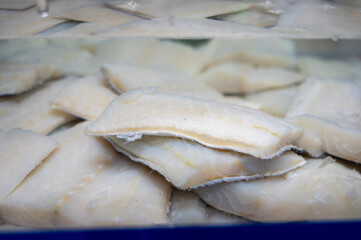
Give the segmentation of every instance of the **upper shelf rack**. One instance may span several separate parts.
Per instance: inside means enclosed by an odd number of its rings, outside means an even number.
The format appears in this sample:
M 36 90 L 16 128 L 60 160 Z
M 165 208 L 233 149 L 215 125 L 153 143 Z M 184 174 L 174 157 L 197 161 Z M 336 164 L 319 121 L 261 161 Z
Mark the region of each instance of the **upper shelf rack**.
M 357 0 L 255 0 L 251 1 L 231 0 L 79 0 L 75 1 L 65 0 L 54 0 L 50 1 L 42 0 L 0 0 L 0 39 L 23 38 L 75 38 L 85 38 L 94 37 L 101 38 L 124 37 L 190 38 L 212 38 L 216 37 L 231 38 L 274 38 L 279 37 L 297 39 L 361 39 L 361 1 Z

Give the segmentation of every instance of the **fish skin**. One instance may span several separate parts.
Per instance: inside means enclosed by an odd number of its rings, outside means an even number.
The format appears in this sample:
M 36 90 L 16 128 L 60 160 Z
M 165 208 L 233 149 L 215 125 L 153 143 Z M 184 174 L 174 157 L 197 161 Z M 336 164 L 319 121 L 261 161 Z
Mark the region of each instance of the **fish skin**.
M 278 222 L 312 220 L 348 220 L 361 218 L 361 177 L 360 172 L 344 166 L 330 157 L 323 159 L 316 159 L 308 160 L 307 164 L 282 176 L 260 179 L 246 182 L 228 183 L 223 183 L 203 188 L 195 190 L 205 202 L 218 209 L 257 221 L 268 222 Z

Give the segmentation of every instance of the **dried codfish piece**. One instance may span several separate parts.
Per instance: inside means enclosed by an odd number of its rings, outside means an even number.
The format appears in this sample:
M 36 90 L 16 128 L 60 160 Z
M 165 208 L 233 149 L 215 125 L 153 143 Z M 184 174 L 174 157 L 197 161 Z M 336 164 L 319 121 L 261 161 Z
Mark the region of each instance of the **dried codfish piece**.
M 338 60 L 329 60 L 313 57 L 303 57 L 298 60 L 298 66 L 301 72 L 309 75 L 325 79 L 334 79 L 332 78 L 341 79 L 357 79 L 361 78 L 361 64 L 357 62 L 347 62 L 346 60 L 342 61 Z
M 51 105 L 51 101 L 67 86 L 75 79 L 68 78 L 46 83 L 34 91 L 29 92 L 19 96 L 6 97 L 0 99 L 0 128 L 4 130 L 8 130 L 16 128 L 21 128 L 26 130 L 30 130 L 44 134 L 48 133 L 52 130 L 61 125 L 74 119 L 72 115 L 66 113 L 52 108 Z
M 49 79 L 52 74 L 54 70 L 52 66 L 48 64 L 44 63 L 34 64 L 8 65 L 0 64 L 0 96 L 5 95 L 18 94 L 29 90 Z
M 27 9 L 34 6 L 35 4 L 35 2 L 34 1 L 24 0 L 3 0 L 1 1 L 0 2 L 0 9 L 11 10 L 22 10 Z
M 347 116 L 352 117 L 354 114 L 358 121 L 361 116 L 361 85 L 352 81 L 322 80 L 315 78 L 310 78 L 300 86 L 298 93 L 293 100 L 290 110 L 287 114 L 287 117 L 292 117 L 307 114 L 323 118 L 327 120 L 336 120 L 341 119 L 345 122 Z M 342 92 L 342 94 L 338 93 Z
M 44 47 L 48 44 L 48 40 L 46 39 L 12 39 L 10 40 L 4 40 L 0 41 L 0 50 L 1 48 L 0 55 L 0 60 L 2 60 L 8 57 L 10 57 L 21 52 L 28 51 L 39 48 Z
M 227 62 L 210 68 L 198 76 L 198 79 L 213 88 L 221 92 L 230 93 L 247 93 L 259 91 L 267 89 L 278 88 L 292 85 L 304 81 L 305 77 L 301 74 L 284 69 L 278 68 L 256 68 L 251 65 L 233 62 L 231 63 Z
M 68 37 L 82 37 L 92 35 L 95 33 L 109 28 L 109 25 L 102 24 L 98 23 L 80 23 L 70 28 L 54 33 L 51 34 L 51 37 L 70 38 Z
M 294 123 L 303 127 L 309 132 L 320 138 L 322 145 L 322 149 L 330 154 L 350 160 L 360 162 L 361 160 L 361 103 L 361 85 L 351 81 L 321 80 L 310 78 L 300 86 L 298 93 L 295 97 L 287 114 L 287 117 L 292 119 Z
M 99 75 L 88 76 L 81 79 L 77 80 L 73 83 L 63 90 L 53 103 L 55 107 L 79 117 L 86 119 L 91 120 L 95 119 L 100 116 L 103 111 L 112 100 L 118 95 L 108 88 L 106 84 L 105 80 L 102 76 L 98 74 Z
M 290 40 L 282 39 L 254 40 L 256 39 L 237 41 L 230 39 L 214 39 L 204 46 L 202 50 L 209 60 L 208 65 L 211 66 L 230 61 L 239 61 L 253 64 L 261 66 L 269 66 L 292 67 L 295 63 L 295 49 L 293 44 Z
M 98 119 L 88 126 L 87 133 L 92 135 L 103 136 L 115 135 L 119 138 L 123 138 L 129 141 L 139 139 L 144 135 L 176 136 L 196 141 L 202 144 L 213 148 L 231 150 L 252 155 L 259 158 L 271 158 L 278 155 L 288 149 L 292 148 L 292 144 L 302 133 L 302 129 L 286 121 L 256 110 L 232 104 L 228 104 L 165 93 L 159 93 L 149 90 L 134 90 L 123 94 L 113 101 Z
M 56 141 L 49 137 L 45 136 L 29 131 L 25 131 L 20 129 L 16 129 L 6 132 L 5 132 L 0 129 L 0 150 L 1 154 L 0 159 L 0 201 L 3 199 L 20 184 L 27 175 L 57 147 Z
M 94 3 L 90 2 L 85 5 L 77 6 L 74 8 L 68 9 L 61 11 L 52 11 L 51 16 L 64 19 L 73 20 L 84 22 L 104 24 L 110 26 L 115 26 L 127 22 L 140 19 L 140 18 L 133 15 L 127 14 L 122 12 L 107 8 L 101 3 Z
M 227 13 L 234 12 L 246 9 L 254 4 L 227 0 L 220 1 L 214 0 L 210 0 L 206 1 L 202 0 L 173 0 L 169 1 L 159 0 L 152 0 L 132 2 L 131 0 L 114 0 L 107 3 L 108 6 L 112 8 L 117 9 L 148 18 L 166 18 L 170 17 L 177 18 L 201 18 L 214 16 Z
M 324 159 L 319 159 L 309 160 L 307 164 L 282 176 L 260 179 L 246 182 L 224 183 L 197 189 L 196 191 L 205 202 L 220 210 L 258 221 L 289 221 L 312 220 L 361 219 L 361 177 L 360 172 L 344 166 L 329 157 Z
M 168 215 L 169 220 L 171 224 L 180 225 L 210 224 L 233 224 L 248 223 L 252 221 L 225 213 L 207 205 L 200 199 L 198 195 L 192 192 L 179 191 L 174 189 L 172 193 L 171 204 L 170 209 Z
M 78 193 L 69 195 L 58 211 L 59 217 L 57 221 L 57 225 L 70 227 L 79 226 L 107 226 L 164 224 L 168 222 L 167 217 L 171 189 L 168 183 L 159 175 L 153 172 L 149 169 L 139 164 L 132 162 L 124 156 L 119 155 L 107 166 L 90 182 L 85 184 Z
M 273 29 L 286 32 L 297 32 L 301 35 L 308 32 L 319 34 L 319 37 L 327 38 L 336 37 L 348 38 L 355 39 L 361 37 L 361 14 L 358 8 L 345 5 L 328 3 L 324 3 L 321 1 L 302 1 L 295 4 L 284 13 L 280 15 L 280 18 L 277 24 Z
M 180 71 L 172 69 L 165 68 L 161 66 L 155 67 L 142 67 L 138 65 L 128 64 L 113 65 L 111 64 L 105 64 L 102 68 L 103 75 L 106 77 L 109 83 L 117 92 L 122 93 L 138 88 L 157 87 L 163 92 L 174 93 L 180 95 L 188 96 L 208 100 L 213 100 L 221 102 L 230 103 L 257 109 L 260 107 L 258 104 L 245 100 L 239 97 L 226 97 L 194 78 Z
M 220 37 L 253 39 L 256 38 L 278 38 L 282 37 L 287 38 L 298 36 L 299 35 L 283 33 L 259 27 L 228 22 L 205 18 L 155 18 L 147 21 L 134 21 L 104 30 L 99 31 L 95 34 L 102 37 L 154 37 L 155 33 L 158 38 L 176 38 L 185 39 L 183 38 L 200 39 Z
M 361 3 L 357 0 L 331 0 L 329 1 L 337 2 L 343 4 L 347 4 L 355 6 L 361 7 Z
M 224 181 L 230 181 L 248 180 L 268 176 L 279 175 L 305 164 L 304 159 L 292 152 L 287 152 L 278 157 L 266 160 L 256 158 L 248 155 L 230 151 L 219 150 L 207 147 L 195 142 L 172 137 L 152 136 L 144 136 L 139 140 L 128 142 L 115 136 L 108 136 L 107 138 L 119 152 L 123 153 L 133 160 L 144 164 L 157 171 L 176 187 L 183 190 L 212 184 Z
M 45 48 L 33 49 L 33 50 L 17 54 L 13 56 L 2 61 L 2 64 L 23 64 L 46 63 L 50 64 L 55 67 L 55 71 L 53 72 L 52 77 L 57 77 L 62 76 L 66 74 L 89 75 L 94 73 L 97 71 L 98 67 L 92 55 L 88 51 L 82 50 L 78 48 L 72 47 L 63 47 L 49 46 Z
M 30 36 L 45 30 L 49 28 L 64 22 L 67 21 L 62 19 L 57 19 L 49 17 L 45 18 L 41 18 L 35 9 L 31 8 L 26 10 L 20 11 L 7 11 L 3 10 L 0 14 L 0 35 L 3 36 L 11 37 Z
M 264 27 L 268 27 L 276 25 L 279 17 L 277 14 L 271 13 L 258 8 L 251 8 L 241 11 L 227 14 L 216 16 L 216 18 L 225 21 L 234 22 L 236 23 L 250 25 Z
M 118 64 L 127 63 L 145 66 L 163 66 L 167 68 L 177 69 L 185 72 L 190 75 L 194 75 L 201 71 L 205 64 L 205 58 L 195 49 L 184 44 L 168 41 L 162 41 L 154 39 L 124 39 L 126 40 L 108 41 L 98 47 L 96 54 L 96 58 L 100 64 L 109 63 L 113 63 Z
M 136 164 L 114 150 L 111 145 L 101 138 L 87 137 L 84 133 L 84 129 L 88 123 L 86 122 L 52 136 L 61 144 L 58 150 L 48 157 L 43 165 L 38 168 L 10 195 L 0 203 L 0 213 L 5 222 L 33 227 L 76 226 L 103 226 L 161 223 L 166 222 L 166 215 L 168 207 L 170 188 L 169 184 L 158 175 L 141 165 Z
M 322 144 L 321 146 L 324 151 L 335 156 L 345 159 L 360 163 L 361 161 L 361 127 L 359 119 L 358 122 L 358 126 L 352 127 L 346 126 L 339 122 L 335 122 L 320 118 L 309 115 L 300 115 L 290 120 L 294 123 L 304 128 L 306 132 L 308 132 L 318 137 Z M 295 144 L 298 146 L 304 148 L 308 151 L 304 146 Z M 317 147 L 314 144 L 313 147 Z
M 178 70 L 166 68 L 162 66 L 154 67 L 144 67 L 132 64 L 121 64 L 117 65 L 111 64 L 106 64 L 102 66 L 102 73 L 117 92 L 123 93 L 140 87 L 145 88 L 153 87 L 157 86 L 164 91 L 180 90 L 200 92 L 205 92 L 211 95 L 213 94 L 218 96 L 220 94 L 211 88 L 182 72 Z
M 308 131 L 310 129 L 306 129 L 304 128 L 305 131 L 301 137 L 296 140 L 295 145 L 301 148 L 307 152 L 310 156 L 315 157 L 320 157 L 325 153 L 323 149 L 322 148 L 322 142 L 320 138 Z M 290 121 L 294 123 L 295 124 L 301 126 L 300 124 L 297 124 L 297 119 L 293 121 Z
M 297 94 L 298 86 L 294 86 L 296 87 L 291 87 L 279 89 L 264 91 L 256 93 L 248 94 L 244 98 L 249 101 L 260 104 L 260 109 L 270 114 L 280 117 L 285 117 L 290 105 L 291 105 L 293 97 Z

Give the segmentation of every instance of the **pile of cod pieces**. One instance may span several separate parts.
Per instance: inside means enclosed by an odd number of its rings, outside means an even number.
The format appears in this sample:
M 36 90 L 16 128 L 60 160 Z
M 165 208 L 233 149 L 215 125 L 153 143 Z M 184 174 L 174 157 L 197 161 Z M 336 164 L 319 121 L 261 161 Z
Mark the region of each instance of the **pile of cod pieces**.
M 313 57 L 296 57 L 293 42 L 286 40 L 212 40 L 197 48 L 177 42 L 148 39 L 126 39 L 114 41 L 76 41 L 46 40 L 1 42 L 0 83 L 0 218 L 3 229 L 18 229 L 9 224 L 34 228 L 94 226 L 98 227 L 170 224 L 237 224 L 258 221 L 262 222 L 279 221 L 361 219 L 361 178 L 360 171 L 361 151 L 361 69 L 358 61 L 325 60 Z

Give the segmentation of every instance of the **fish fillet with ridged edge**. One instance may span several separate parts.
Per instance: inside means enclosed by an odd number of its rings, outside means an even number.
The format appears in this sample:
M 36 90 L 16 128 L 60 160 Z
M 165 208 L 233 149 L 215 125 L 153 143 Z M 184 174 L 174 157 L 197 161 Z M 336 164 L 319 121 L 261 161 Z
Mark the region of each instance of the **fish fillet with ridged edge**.
M 205 202 L 218 209 L 254 220 L 259 221 L 290 221 L 313 220 L 334 220 L 361 219 L 361 175 L 358 171 L 340 164 L 328 156 L 326 159 L 318 159 L 308 160 L 307 164 L 282 176 L 260 179 L 246 182 L 228 183 L 223 183 L 203 188 L 195 190 Z
M 259 111 L 236 105 L 203 100 L 171 94 L 161 93 L 149 90 L 134 90 L 121 95 L 113 101 L 98 119 L 88 126 L 87 131 L 88 135 L 105 136 L 115 135 L 128 141 L 139 139 L 144 135 L 175 136 L 197 141 L 202 144 L 213 148 L 231 150 L 252 155 L 259 158 L 272 158 L 291 148 L 293 143 L 302 133 L 302 129 L 286 121 Z
M 235 152 L 209 148 L 195 142 L 173 137 L 151 136 L 143 136 L 142 139 L 131 142 L 125 140 L 119 139 L 114 136 L 107 137 L 116 149 L 128 156 L 133 160 L 142 163 L 159 172 L 170 182 L 179 189 L 192 189 L 225 181 L 230 182 L 242 180 L 249 180 L 266 176 L 273 176 L 282 174 L 305 164 L 305 160 L 300 156 L 292 152 L 287 152 L 275 158 L 265 160 L 256 158 L 249 155 Z

